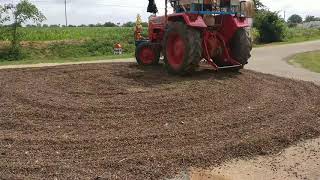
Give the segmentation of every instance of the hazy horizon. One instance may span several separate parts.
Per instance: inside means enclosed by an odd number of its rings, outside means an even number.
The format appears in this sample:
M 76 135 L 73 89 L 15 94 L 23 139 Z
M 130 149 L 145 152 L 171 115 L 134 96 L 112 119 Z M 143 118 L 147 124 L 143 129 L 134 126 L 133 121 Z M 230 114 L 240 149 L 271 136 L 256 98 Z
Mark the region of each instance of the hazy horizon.
M 120 1 L 114 0 L 91 0 L 88 4 L 88 0 L 67 0 L 68 24 L 76 25 L 104 23 L 110 21 L 116 23 L 122 23 L 130 21 L 135 21 L 137 13 L 141 15 L 145 22 L 150 14 L 146 12 L 148 0 L 136 0 L 134 4 L 132 4 L 133 0 L 124 0 Z M 269 0 L 261 0 L 271 11 L 279 11 L 282 17 L 286 10 L 286 18 L 293 14 L 300 14 L 304 19 L 306 15 L 320 16 L 320 2 L 312 0 L 305 0 L 303 4 L 293 3 L 292 0 L 283 0 L 279 1 Z M 48 19 L 42 23 L 44 24 L 65 24 L 64 7 L 64 0 L 28 0 L 35 4 L 45 15 Z M 159 11 L 159 15 L 164 13 L 164 5 L 163 0 L 156 0 Z M 20 0 L 0 0 L 1 4 L 10 3 L 16 3 Z

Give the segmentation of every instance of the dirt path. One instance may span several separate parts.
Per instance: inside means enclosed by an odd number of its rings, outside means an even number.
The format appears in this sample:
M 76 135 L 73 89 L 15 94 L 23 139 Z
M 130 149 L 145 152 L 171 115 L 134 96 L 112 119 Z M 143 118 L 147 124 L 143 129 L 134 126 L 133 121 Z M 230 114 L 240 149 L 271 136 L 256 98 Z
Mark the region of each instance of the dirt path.
M 275 155 L 265 156 L 258 156 L 252 159 L 247 160 L 245 159 L 238 159 L 232 160 L 220 166 L 209 169 L 200 169 L 194 168 L 189 171 L 184 172 L 184 176 L 175 179 L 207 180 L 277 180 L 320 180 L 320 138 L 301 142 L 282 151 Z
M 228 72 L 219 73 L 201 72 L 191 77 L 175 77 L 167 75 L 162 67 L 140 68 L 134 63 L 105 63 L 41 68 L 0 70 L 0 179 L 156 179 L 171 177 L 187 168 L 193 167 L 198 168 L 212 167 L 230 159 L 276 153 L 300 140 L 314 138 L 320 136 L 320 87 L 308 82 L 301 82 L 253 72 L 245 69 L 241 74 Z
M 48 63 L 30 64 L 12 65 L 8 65 L 0 66 L 0 69 L 15 69 L 28 68 L 32 68 L 49 67 L 61 66 L 70 65 L 88 64 L 111 63 L 118 62 L 132 62 L 136 61 L 132 58 L 128 58 L 130 59 L 119 59 L 101 60 L 85 61 L 75 62 L 57 63 Z

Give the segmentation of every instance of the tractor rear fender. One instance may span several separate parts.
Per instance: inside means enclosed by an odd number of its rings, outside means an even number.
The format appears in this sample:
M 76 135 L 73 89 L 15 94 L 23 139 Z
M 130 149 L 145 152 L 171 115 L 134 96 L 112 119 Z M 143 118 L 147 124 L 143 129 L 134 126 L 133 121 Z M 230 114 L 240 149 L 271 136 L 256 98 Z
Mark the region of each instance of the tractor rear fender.
M 196 14 L 179 13 L 175 13 L 175 14 L 168 15 L 168 21 L 171 22 L 181 21 L 185 23 L 187 25 L 191 27 L 198 28 L 207 28 L 207 26 L 204 21 L 202 17 L 200 15 Z
M 148 27 L 149 35 L 149 40 L 152 42 L 160 42 L 162 39 L 164 34 L 165 28 L 165 16 L 151 16 L 149 19 L 149 29 Z
M 247 18 L 245 18 L 229 15 L 222 15 L 220 16 L 216 16 L 216 22 L 219 23 L 221 22 L 222 26 L 219 31 L 220 33 L 224 38 L 225 42 L 229 42 L 234 35 L 237 30 L 241 28 L 245 28 L 250 26 Z

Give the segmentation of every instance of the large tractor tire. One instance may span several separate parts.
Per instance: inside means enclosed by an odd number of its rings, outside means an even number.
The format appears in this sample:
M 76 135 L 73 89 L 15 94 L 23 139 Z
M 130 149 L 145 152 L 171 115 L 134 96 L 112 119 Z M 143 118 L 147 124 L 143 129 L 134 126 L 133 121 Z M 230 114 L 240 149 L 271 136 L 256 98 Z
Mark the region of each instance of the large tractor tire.
M 201 32 L 193 28 L 189 27 L 182 22 L 173 22 L 168 25 L 168 28 L 164 36 L 163 52 L 164 56 L 164 62 L 168 72 L 174 74 L 183 75 L 188 73 L 193 72 L 198 65 L 202 57 Z
M 241 28 L 237 30 L 235 34 L 231 40 L 230 46 L 231 48 L 231 55 L 233 59 L 237 61 L 244 66 L 244 65 L 248 64 L 248 61 L 251 56 L 252 44 L 252 42 L 249 33 L 243 28 Z
M 139 65 L 148 66 L 152 65 L 156 65 L 159 63 L 160 55 L 160 51 L 158 47 L 157 49 L 157 46 L 149 42 L 143 42 L 136 47 L 136 51 L 135 54 L 136 60 Z

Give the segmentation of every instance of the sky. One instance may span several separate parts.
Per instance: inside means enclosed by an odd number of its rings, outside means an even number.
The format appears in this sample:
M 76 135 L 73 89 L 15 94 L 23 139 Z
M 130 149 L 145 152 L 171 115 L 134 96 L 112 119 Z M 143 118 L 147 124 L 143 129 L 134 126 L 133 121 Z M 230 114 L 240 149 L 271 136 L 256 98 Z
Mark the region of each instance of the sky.
M 148 0 L 67 0 L 67 11 L 69 24 L 77 25 L 84 24 L 90 24 L 103 23 L 109 21 L 117 23 L 123 23 L 129 21 L 135 21 L 138 12 L 142 17 L 145 22 L 150 14 L 146 12 Z M 286 13 L 286 18 L 293 14 L 298 14 L 304 17 L 308 15 L 320 16 L 320 1 L 316 0 L 305 0 L 301 1 L 285 0 L 261 0 L 270 10 L 276 11 L 280 11 L 281 15 L 284 16 L 284 10 Z M 28 0 L 38 6 L 39 9 L 43 12 L 47 19 L 44 24 L 65 24 L 64 7 L 64 0 Z M 164 14 L 164 0 L 155 0 L 160 13 Z M 0 4 L 11 3 L 16 3 L 20 0 L 0 0 Z

